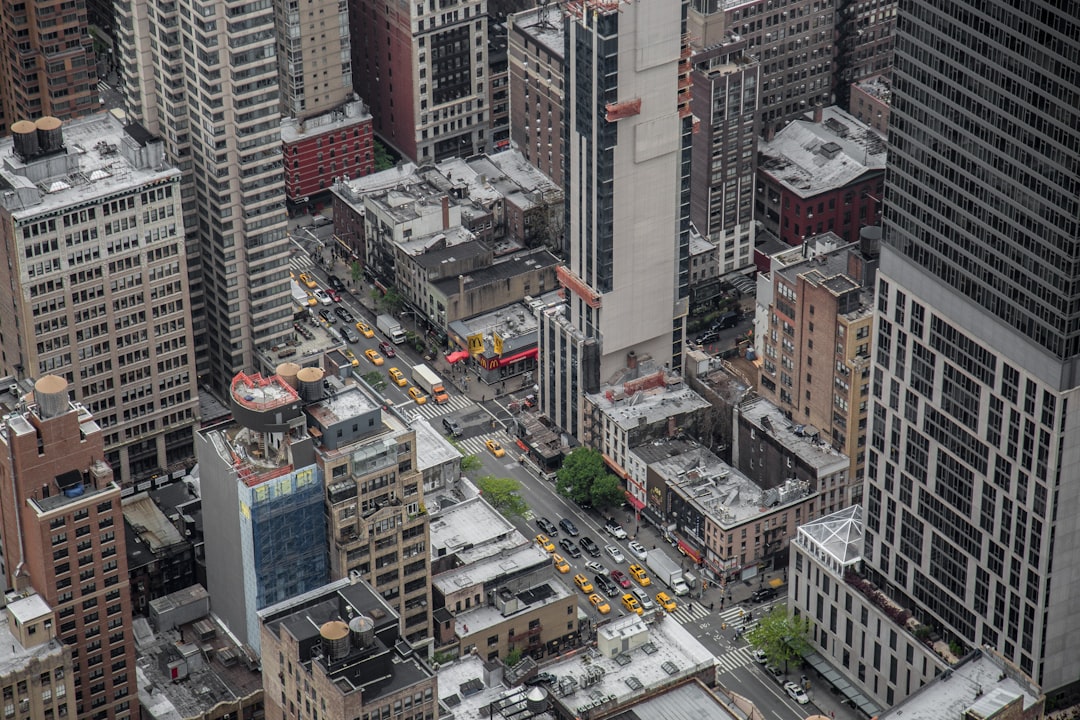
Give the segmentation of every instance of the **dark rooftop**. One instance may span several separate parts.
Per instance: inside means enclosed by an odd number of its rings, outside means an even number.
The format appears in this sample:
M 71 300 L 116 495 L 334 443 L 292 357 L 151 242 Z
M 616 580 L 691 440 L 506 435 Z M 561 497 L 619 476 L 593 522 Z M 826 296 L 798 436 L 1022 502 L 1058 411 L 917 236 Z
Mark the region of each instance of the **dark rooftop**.
M 557 265 L 560 261 L 546 249 L 539 248 L 517 254 L 498 262 L 493 263 L 488 267 L 472 271 L 465 276 L 465 288 L 480 287 L 518 276 L 531 271 Z M 433 283 L 437 289 L 445 295 L 450 296 L 457 294 L 458 278 L 454 277 L 441 279 Z

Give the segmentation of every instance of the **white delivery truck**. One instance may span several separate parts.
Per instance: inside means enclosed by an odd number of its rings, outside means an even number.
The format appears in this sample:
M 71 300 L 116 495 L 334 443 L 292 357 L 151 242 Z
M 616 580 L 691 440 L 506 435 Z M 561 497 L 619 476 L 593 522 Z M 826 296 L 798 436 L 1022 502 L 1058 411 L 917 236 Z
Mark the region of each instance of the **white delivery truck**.
M 689 589 L 683 577 L 683 573 L 679 564 L 665 555 L 662 551 L 654 549 L 648 552 L 645 563 L 655 576 L 669 587 L 679 596 L 689 594 Z
M 376 323 L 378 329 L 382 332 L 395 344 L 402 344 L 406 339 L 406 334 L 399 322 L 389 314 L 382 314 L 377 316 Z

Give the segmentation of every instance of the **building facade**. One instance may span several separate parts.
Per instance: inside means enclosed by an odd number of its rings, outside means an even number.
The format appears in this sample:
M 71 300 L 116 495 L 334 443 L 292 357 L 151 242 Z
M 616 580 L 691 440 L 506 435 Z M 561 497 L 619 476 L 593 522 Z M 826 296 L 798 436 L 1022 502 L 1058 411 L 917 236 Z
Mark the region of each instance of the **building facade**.
M 206 555 L 207 580 L 214 611 L 241 641 L 258 652 L 259 630 L 257 611 L 323 585 L 328 577 L 326 517 L 324 511 L 322 470 L 316 463 L 299 392 L 280 375 L 268 376 L 238 374 L 233 380 L 231 391 L 233 422 L 200 431 L 196 437 L 200 467 L 205 542 L 210 551 Z M 306 393 L 321 391 L 322 371 L 294 366 L 285 368 L 283 376 L 298 384 L 302 377 Z
M 79 654 L 78 669 L 72 666 L 74 679 L 70 714 L 82 720 L 139 718 L 131 602 L 119 488 L 105 459 L 103 432 L 84 405 L 69 400 L 69 385 L 61 376 L 47 375 L 35 381 L 32 405 L 11 407 L 0 430 L 0 538 L 3 544 L 7 585 L 18 592 L 33 587 L 55 614 L 56 638 Z
M 329 193 L 336 179 L 349 179 L 371 174 L 374 170 L 372 118 L 360 101 L 352 101 L 335 110 L 303 120 L 288 118 L 282 119 L 281 132 L 286 177 L 285 190 L 289 203 L 293 206 L 306 208 L 306 204 L 313 196 Z
M 157 6 L 127 0 L 117 3 L 118 51 L 128 115 L 165 140 L 167 157 L 182 171 L 183 222 L 188 243 L 190 305 L 194 319 L 198 381 L 224 399 L 237 372 L 270 372 L 274 364 L 263 356 L 292 337 L 283 160 L 281 153 L 280 106 L 275 6 L 271 3 L 249 4 L 239 1 L 204 6 L 193 0 Z M 336 22 L 324 32 L 341 33 Z
M 1076 426 L 1080 362 L 1080 301 L 1072 250 L 1080 215 L 1075 200 L 1078 170 L 1060 165 L 1058 158 L 1080 156 L 1080 110 L 1070 99 L 1080 92 L 1073 45 L 1055 39 L 1080 34 L 1078 8 L 998 1 L 979 6 L 901 2 L 898 13 L 885 220 L 875 319 L 874 378 L 865 494 L 866 568 L 885 592 L 946 638 L 968 647 L 990 646 L 1050 692 L 1080 677 L 1079 626 L 1080 486 L 1073 478 L 1080 447 Z M 1036 83 L 1023 79 L 1039 67 Z
M 888 131 L 891 97 L 891 81 L 886 75 L 876 75 L 851 84 L 848 108 L 849 113 L 884 136 Z
M 568 20 L 564 37 L 566 114 L 563 139 L 566 210 L 564 253 L 568 264 L 559 270 L 560 282 L 566 288 L 569 312 L 566 324 L 542 314 L 541 357 L 549 361 L 541 368 L 540 395 L 547 416 L 573 436 L 581 435 L 582 393 L 598 392 L 602 381 L 625 365 L 631 351 L 680 373 L 689 293 L 689 202 L 691 133 L 689 44 L 686 32 L 686 5 L 675 0 L 653 5 L 623 5 L 602 0 L 585 0 L 567 5 Z M 594 363 L 574 356 L 578 335 L 593 339 L 599 354 Z
M 838 0 L 836 7 L 835 74 L 836 103 L 846 107 L 854 84 L 889 70 L 892 64 L 894 35 L 898 2 L 894 0 L 872 0 L 868 2 L 856 0 Z
M 756 142 L 761 129 L 760 111 L 761 67 L 747 51 L 748 41 L 739 39 L 696 51 L 692 59 L 693 67 L 692 110 L 700 123 L 692 138 L 691 219 L 697 231 L 717 246 L 717 271 L 721 276 L 753 268 L 752 251 L 755 243 L 754 196 L 757 163 Z
M 559 187 L 564 187 L 562 139 L 564 84 L 563 16 L 558 8 L 547 5 L 508 16 L 508 54 L 510 138 L 520 152 Z
M 74 677 L 71 646 L 58 642 L 52 608 L 32 590 L 7 595 L 4 612 L 0 619 L 0 660 L 2 664 L 0 680 L 5 706 L 5 715 L 16 720 L 34 720 L 41 718 L 67 717 L 71 715 L 70 708 L 75 696 L 73 681 Z
M 350 6 L 350 25 L 356 33 L 352 40 L 355 89 L 370 107 L 376 134 L 408 159 L 421 164 L 457 156 L 468 157 L 483 151 L 488 140 L 489 95 L 488 78 L 488 0 L 466 0 L 451 7 L 429 2 L 388 4 L 374 0 L 362 0 Z
M 726 42 L 745 42 L 745 53 L 756 57 L 761 66 L 760 83 L 760 116 L 762 132 L 775 130 L 819 105 L 832 105 L 836 0 L 793 0 L 783 3 L 766 0 L 692 0 L 689 29 L 702 49 Z
M 99 108 L 97 65 L 89 28 L 85 4 L 69 4 L 59 0 L 40 3 L 6 3 L 0 16 L 0 51 L 4 60 L 0 63 L 0 136 L 6 135 L 14 122 L 50 117 L 68 120 L 96 112 Z
M 0 184 L 6 189 L 0 201 L 0 241 L 10 262 L 5 269 L 11 282 L 0 283 L 0 338 L 4 370 L 21 377 L 55 373 L 67 379 L 76 400 L 86 405 L 103 431 L 107 461 L 123 485 L 192 465 L 194 456 L 191 436 L 197 413 L 197 393 L 185 247 L 181 221 L 180 172 L 164 163 L 163 143 L 135 124 L 125 128 L 111 115 L 101 114 L 69 123 L 20 123 L 14 138 L 0 142 Z

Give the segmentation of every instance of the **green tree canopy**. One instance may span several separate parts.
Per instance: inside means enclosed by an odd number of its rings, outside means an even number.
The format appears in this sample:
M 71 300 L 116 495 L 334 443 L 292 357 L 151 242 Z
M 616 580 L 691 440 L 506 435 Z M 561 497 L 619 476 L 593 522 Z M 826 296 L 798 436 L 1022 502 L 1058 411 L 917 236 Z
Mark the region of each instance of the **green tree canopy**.
M 557 474 L 556 491 L 580 505 L 590 505 L 599 508 L 620 504 L 625 496 L 618 479 L 609 472 L 601 454 L 597 451 L 589 448 L 579 447 L 571 452 L 565 459 Z
M 520 486 L 519 482 L 510 478 L 496 478 L 492 476 L 485 476 L 478 479 L 475 483 L 489 504 L 506 517 L 523 516 L 527 510 L 527 505 L 519 494 Z
M 361 264 L 358 260 L 354 260 L 350 265 L 352 281 L 358 285 L 359 285 L 363 278 L 363 268 Z
M 387 385 L 381 372 L 374 370 L 366 373 L 362 376 L 363 380 L 375 390 L 382 390 Z
M 811 627 L 809 617 L 789 615 L 786 608 L 782 606 L 774 606 L 746 636 L 751 645 L 763 651 L 771 664 L 776 665 L 783 663 L 786 673 L 788 661 L 801 661 L 803 652 L 810 647 L 809 638 Z

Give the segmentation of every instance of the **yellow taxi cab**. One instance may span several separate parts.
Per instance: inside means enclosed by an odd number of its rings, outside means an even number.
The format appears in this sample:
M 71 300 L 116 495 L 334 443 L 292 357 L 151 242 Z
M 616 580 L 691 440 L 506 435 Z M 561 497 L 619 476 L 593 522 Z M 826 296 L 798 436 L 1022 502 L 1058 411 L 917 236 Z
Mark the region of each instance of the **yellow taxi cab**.
M 417 405 L 424 405 L 427 401 L 427 397 L 418 387 L 410 387 L 408 390 L 408 394 L 411 399 L 415 401 Z
M 535 538 L 536 542 L 541 548 L 550 553 L 554 553 L 555 549 L 554 543 L 544 534 L 538 534 Z
M 606 614 L 610 613 L 611 608 L 608 602 L 599 594 L 592 594 L 588 597 L 590 602 L 600 614 Z
M 592 584 L 584 574 L 576 574 L 574 577 L 574 583 L 582 592 L 589 594 L 593 592 L 594 588 Z
M 658 592 L 655 598 L 657 603 L 667 612 L 673 612 L 677 606 L 674 600 L 665 592 Z
M 565 574 L 570 571 L 570 565 L 562 556 L 557 553 L 553 553 L 552 556 L 553 563 L 555 567 L 560 573 Z
M 633 612 L 640 616 L 643 615 L 643 610 L 635 597 L 631 593 L 626 593 L 621 597 L 622 604 L 628 611 Z
M 373 364 L 377 366 L 381 366 L 384 364 L 384 360 L 380 354 L 376 350 L 372 349 L 364 350 L 365 357 Z
M 342 351 L 344 355 L 348 358 L 352 366 L 359 366 L 359 361 L 354 352 L 350 348 L 345 347 Z
M 356 323 L 357 330 L 366 338 L 374 338 L 374 332 L 370 326 L 362 321 Z
M 644 568 L 636 564 L 629 565 L 629 573 L 634 580 L 643 587 L 651 586 L 651 581 Z
M 304 285 L 309 288 L 314 288 L 318 286 L 314 278 L 306 273 L 301 273 L 299 276 L 299 281 Z
M 397 367 L 391 367 L 388 371 L 389 376 L 394 383 L 400 387 L 407 386 L 408 382 L 404 374 Z
M 505 457 L 505 451 L 497 441 L 490 439 L 485 441 L 485 444 L 488 450 L 497 458 Z

